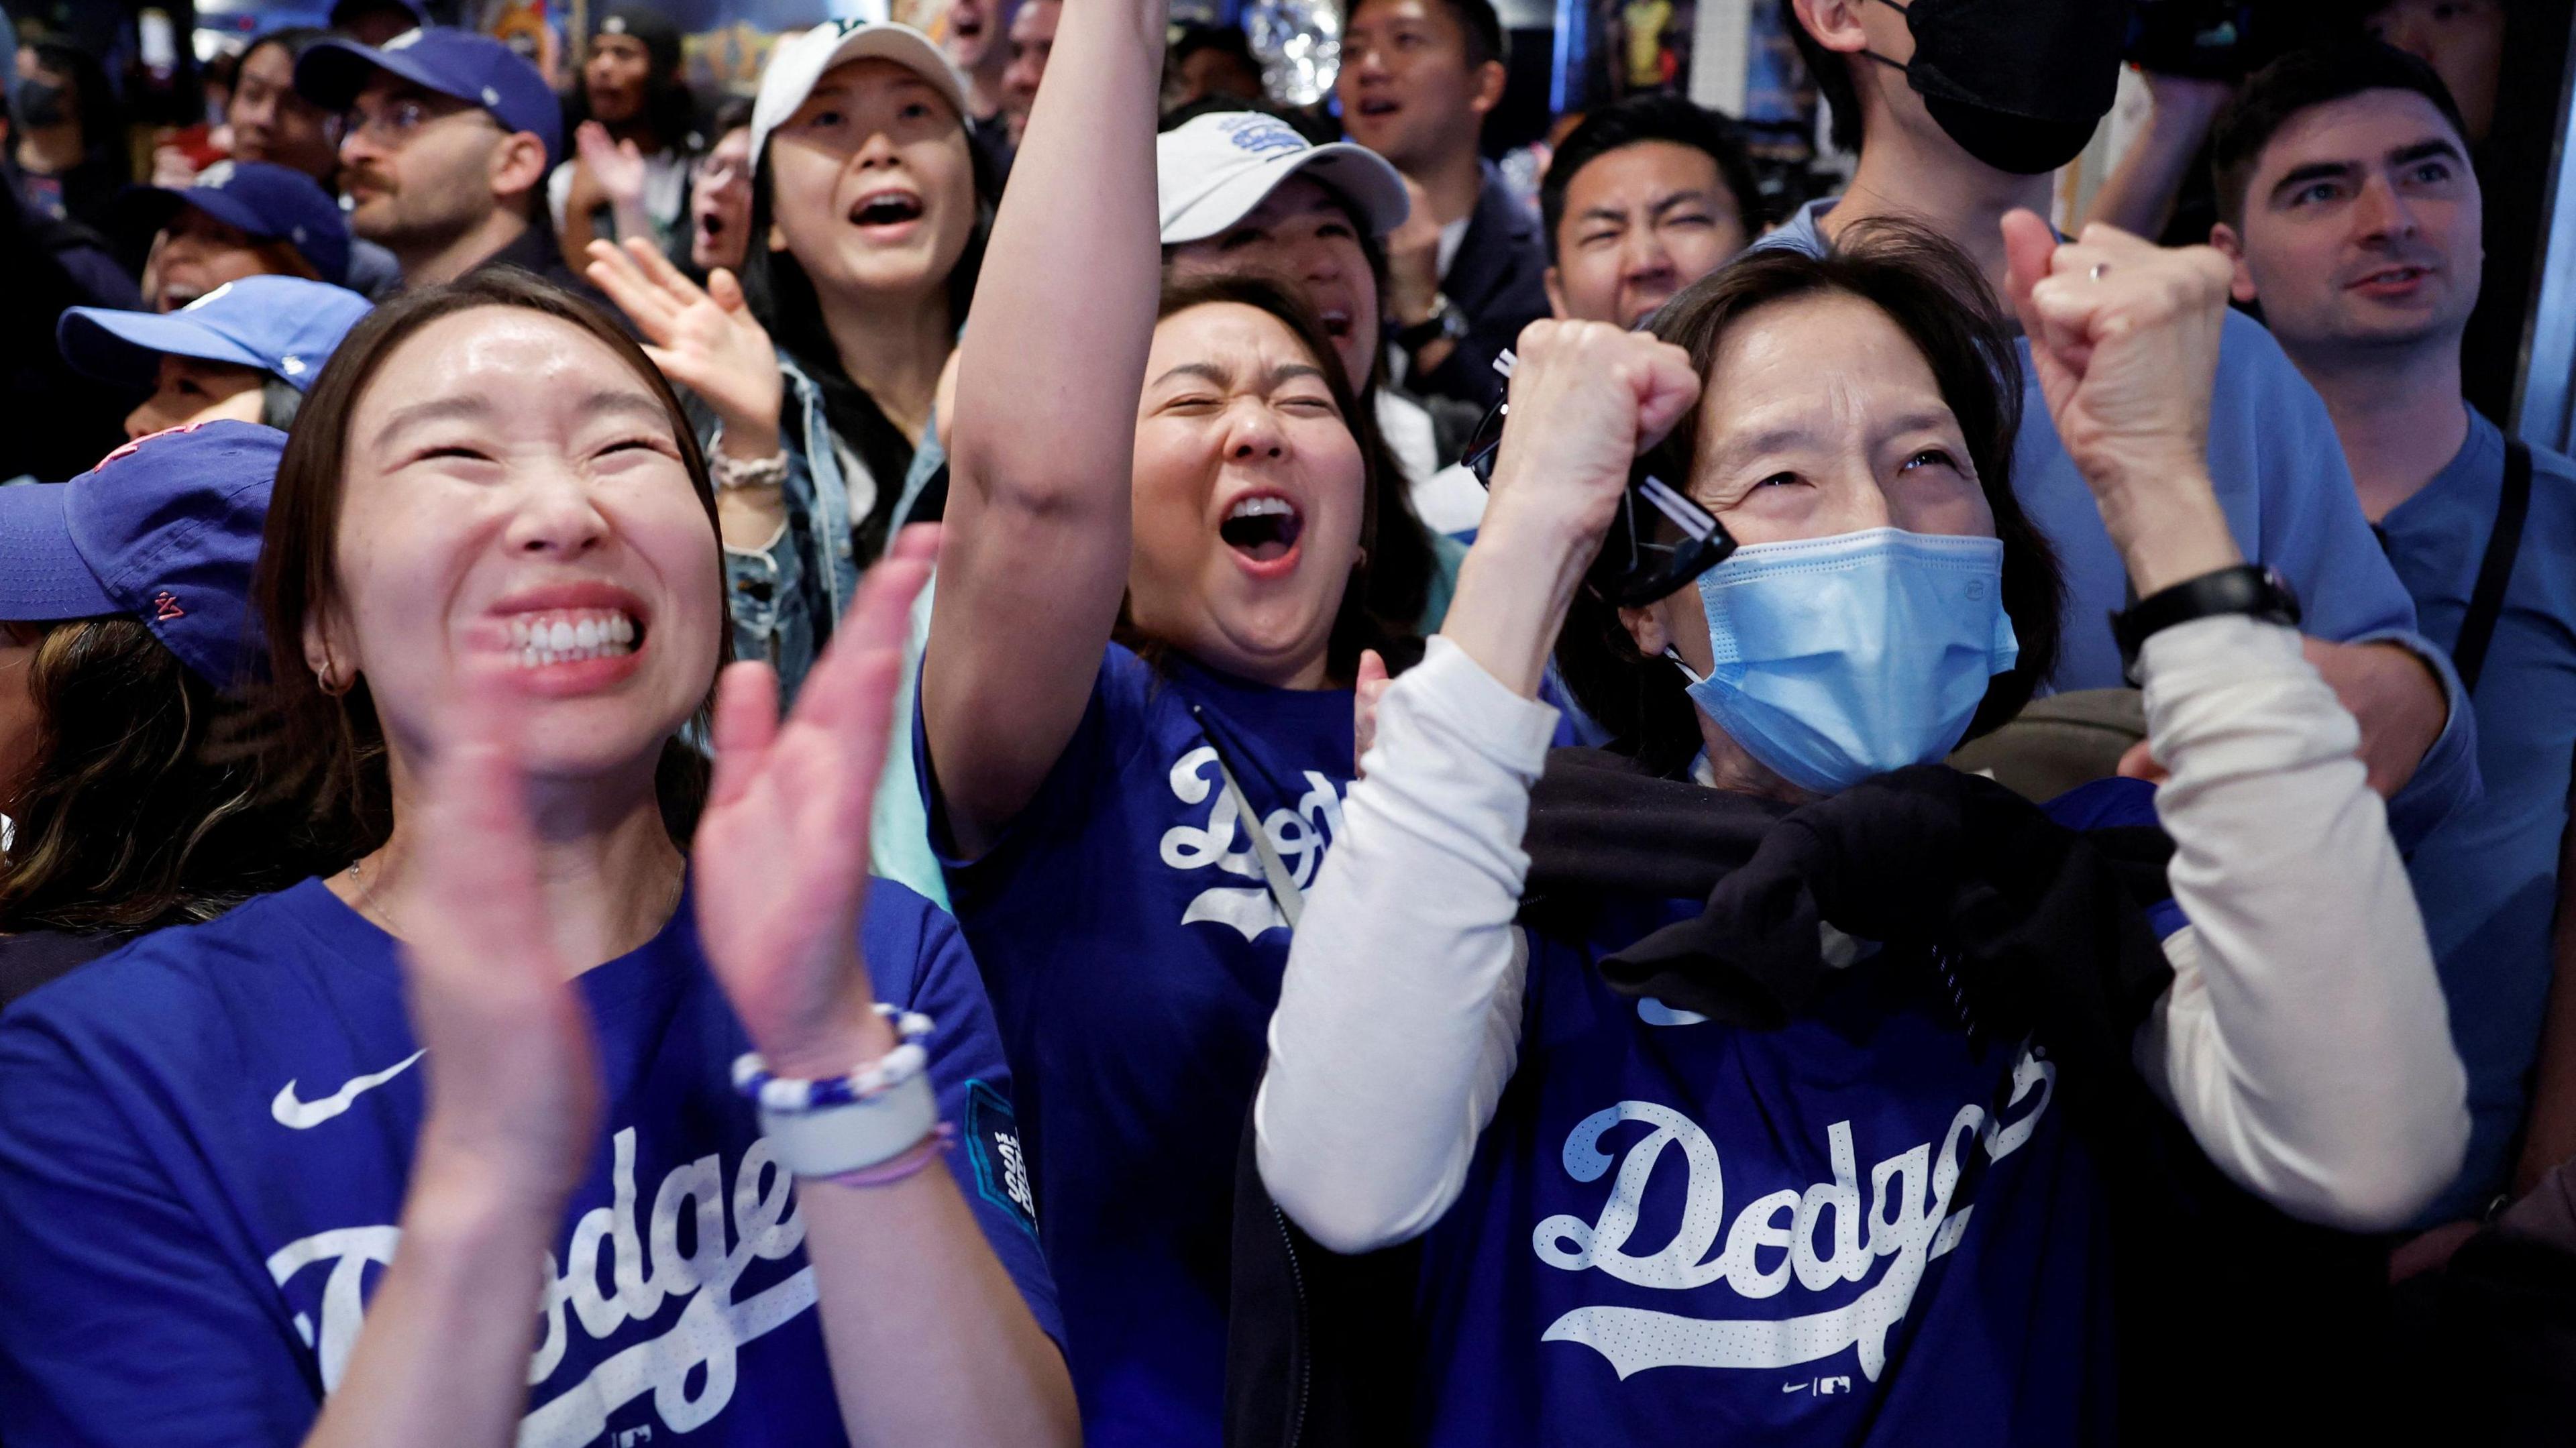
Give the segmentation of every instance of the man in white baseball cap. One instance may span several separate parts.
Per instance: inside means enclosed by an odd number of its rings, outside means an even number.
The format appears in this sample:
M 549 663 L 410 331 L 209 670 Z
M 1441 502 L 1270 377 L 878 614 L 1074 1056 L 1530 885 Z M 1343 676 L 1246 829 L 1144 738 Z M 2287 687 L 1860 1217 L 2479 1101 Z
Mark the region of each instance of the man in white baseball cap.
M 1315 312 L 1333 341 L 1354 390 L 1372 395 L 1381 431 L 1408 481 L 1416 513 L 1434 533 L 1453 534 L 1473 529 L 1481 516 L 1484 492 L 1463 469 L 1445 468 L 1439 428 L 1422 404 L 1385 386 L 1381 363 L 1384 280 L 1383 238 L 1409 214 L 1407 192 L 1395 167 L 1373 152 L 1350 143 L 1313 144 L 1283 119 L 1255 109 L 1186 107 L 1157 139 L 1159 211 L 1165 261 L 1173 274 L 1258 271 L 1291 285 Z M 1461 439 L 1476 419 L 1464 413 L 1450 430 Z

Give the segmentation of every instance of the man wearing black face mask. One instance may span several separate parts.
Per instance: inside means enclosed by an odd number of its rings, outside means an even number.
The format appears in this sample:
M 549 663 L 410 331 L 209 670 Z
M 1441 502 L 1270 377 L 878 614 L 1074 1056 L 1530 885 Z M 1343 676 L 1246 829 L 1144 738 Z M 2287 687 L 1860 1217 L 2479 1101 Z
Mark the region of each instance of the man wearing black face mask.
M 1763 243 L 1821 251 L 1855 221 L 1893 215 L 1931 226 L 1973 256 L 1998 294 L 2009 294 L 2000 219 L 2014 208 L 2049 214 L 2052 172 L 2079 154 L 2114 97 L 2123 31 L 2122 8 L 2099 0 L 1788 0 L 1792 34 L 1833 111 L 1836 142 L 1861 156 L 1847 195 L 1810 204 Z M 2411 845 L 2478 794 L 2474 726 L 2447 658 L 2417 635 L 2413 605 L 2370 533 L 2324 405 L 2257 322 L 2229 313 L 2212 408 L 2208 459 L 2220 502 L 2247 557 L 2276 571 L 2302 608 L 2310 658 L 2361 724 L 2361 754 L 2400 843 Z M 2061 556 L 2070 595 L 2067 631 L 2051 686 L 2061 690 L 2118 687 L 2126 673 L 2107 618 L 2130 603 L 2116 553 L 2038 394 L 2024 344 L 2025 393 L 2014 489 Z M 2141 749 L 2123 767 L 2152 771 Z

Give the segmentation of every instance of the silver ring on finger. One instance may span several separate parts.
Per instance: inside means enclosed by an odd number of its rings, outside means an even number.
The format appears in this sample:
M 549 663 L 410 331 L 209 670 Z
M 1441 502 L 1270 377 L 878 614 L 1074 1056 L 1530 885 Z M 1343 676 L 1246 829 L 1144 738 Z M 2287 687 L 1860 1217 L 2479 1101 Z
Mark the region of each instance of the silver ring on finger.
M 2097 282 L 2103 278 L 2110 269 L 2108 262 L 2096 262 L 2090 268 L 2088 277 L 2090 281 Z

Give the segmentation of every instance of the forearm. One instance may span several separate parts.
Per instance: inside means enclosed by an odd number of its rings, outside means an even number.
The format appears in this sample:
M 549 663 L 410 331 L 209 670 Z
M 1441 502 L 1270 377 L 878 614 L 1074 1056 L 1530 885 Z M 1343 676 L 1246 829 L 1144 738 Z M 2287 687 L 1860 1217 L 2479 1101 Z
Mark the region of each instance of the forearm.
M 1264 1182 L 1284 1210 L 1327 1248 L 1352 1253 L 1407 1239 L 1434 1224 L 1454 1200 L 1516 1056 L 1525 961 L 1513 923 L 1529 861 L 1521 849 L 1530 786 L 1541 769 L 1557 711 L 1514 694 L 1444 638 L 1433 640 L 1427 660 L 1395 683 L 1379 707 L 1376 745 L 1344 805 L 1344 827 L 1306 903 L 1269 1033 L 1271 1061 L 1255 1106 L 1256 1148 Z
M 2156 97 L 2148 124 L 2138 133 L 2093 198 L 2086 219 L 2087 223 L 2105 223 L 2150 239 L 2163 230 L 2214 117 L 2209 106 L 2182 102 L 2171 96 Z
M 1156 0 L 1076 0 L 1068 5 L 983 262 L 974 317 L 962 343 L 952 467 L 956 488 L 985 496 L 1020 490 L 1124 497 L 1128 486 L 1135 410 L 1161 282 L 1154 143 L 1165 8 Z
M 2355 751 L 2359 729 L 2301 655 L 2295 633 L 2246 618 L 2200 619 L 2150 638 L 2141 659 L 2152 746 L 2171 776 L 2156 796 L 2159 813 L 2176 846 L 2168 877 L 2192 928 L 2170 946 L 2177 978 L 2139 1039 L 2139 1064 L 2224 1173 L 2294 1216 L 2351 1230 L 2398 1226 L 2454 1174 L 2467 1133 L 2464 1074 L 2450 1043 L 2445 1006 L 2410 885 Z
M 960 347 L 948 499 L 932 628 L 920 675 L 924 726 L 950 844 L 972 856 L 1028 804 L 1079 724 L 1128 582 L 1134 427 L 1161 280 L 1153 140 L 1163 26 L 1160 0 L 1076 0 L 1068 5 L 982 269 L 974 318 Z
M 833 1378 L 846 1432 L 855 1448 L 916 1444 L 1072 1445 L 1080 1440 L 1073 1395 L 1063 1357 L 1033 1318 L 1009 1275 L 988 1246 L 949 1172 L 936 1164 L 900 1182 L 869 1190 L 808 1181 L 797 1188 Z
M 1580 521 L 1520 507 L 1507 479 L 1489 508 L 1475 544 L 1461 565 L 1457 585 L 1441 632 L 1494 679 L 1523 698 L 1534 700 L 1551 651 L 1588 565 L 1592 545 L 1569 537 L 1582 531 Z
M 560 1194 L 531 1187 L 469 1152 L 440 1147 L 425 1130 L 401 1220 L 399 1250 L 371 1300 L 350 1358 L 305 1443 L 307 1448 L 451 1448 L 514 1443 L 525 1407 L 547 1248 L 564 1211 Z

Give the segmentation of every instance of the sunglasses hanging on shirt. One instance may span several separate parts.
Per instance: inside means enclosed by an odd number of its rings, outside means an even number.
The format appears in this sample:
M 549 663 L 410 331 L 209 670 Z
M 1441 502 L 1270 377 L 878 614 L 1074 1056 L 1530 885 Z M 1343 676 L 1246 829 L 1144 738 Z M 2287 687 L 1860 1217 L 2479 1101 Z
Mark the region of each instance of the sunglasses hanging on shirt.
M 1599 554 L 1586 575 L 1585 587 L 1616 607 L 1643 607 L 1674 593 L 1729 558 L 1739 545 L 1713 515 L 1650 473 L 1642 456 L 1635 465 Z M 1463 464 L 1488 491 L 1509 409 L 1508 386 L 1473 432 Z M 1507 349 L 1492 364 L 1508 383 L 1516 364 L 1516 356 Z M 1655 520 L 1657 513 L 1679 531 L 1679 538 L 1667 537 Z

